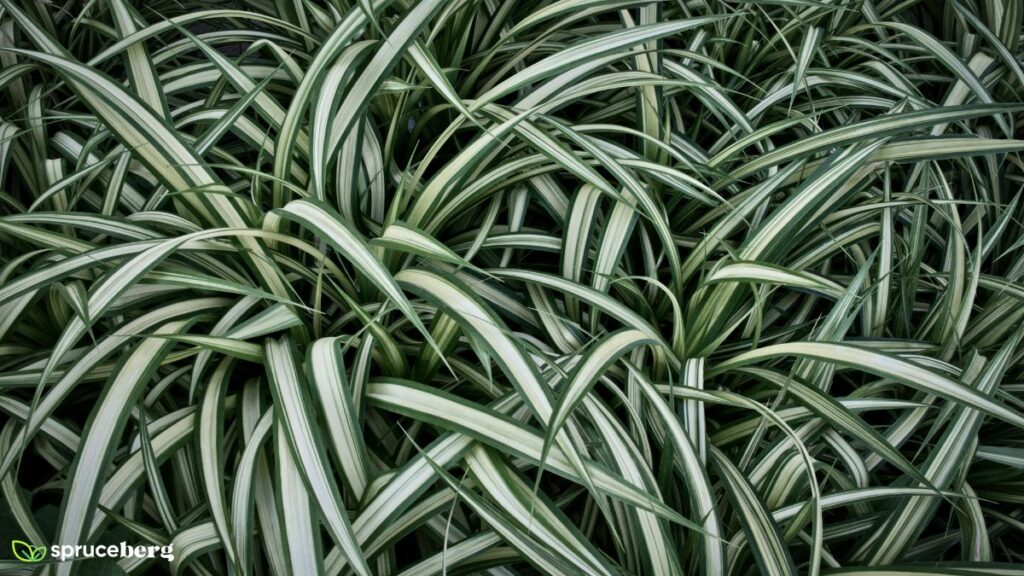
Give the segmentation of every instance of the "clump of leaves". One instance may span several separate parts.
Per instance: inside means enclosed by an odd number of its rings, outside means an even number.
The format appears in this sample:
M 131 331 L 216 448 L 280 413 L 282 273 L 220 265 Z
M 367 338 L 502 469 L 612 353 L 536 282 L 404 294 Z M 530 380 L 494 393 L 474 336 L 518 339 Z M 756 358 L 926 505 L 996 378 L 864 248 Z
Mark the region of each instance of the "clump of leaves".
M 101 568 L 110 574 L 597 574 L 1020 574 L 1024 502 L 1024 304 L 1021 26 L 1024 9 L 1018 0 L 485 1 L 389 0 L 170 2 L 0 0 L 0 485 L 6 534 L 34 546 L 120 541 L 174 546 L 175 560 L 120 559 Z M 0 570 L 35 568 L 60 576 L 86 571 L 94 560 L 25 566 L 5 559 Z

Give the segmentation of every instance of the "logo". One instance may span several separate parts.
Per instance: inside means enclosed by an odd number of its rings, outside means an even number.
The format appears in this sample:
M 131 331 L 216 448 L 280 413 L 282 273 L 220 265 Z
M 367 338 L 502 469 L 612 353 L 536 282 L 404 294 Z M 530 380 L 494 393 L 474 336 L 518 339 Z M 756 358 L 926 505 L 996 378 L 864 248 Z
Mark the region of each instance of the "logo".
M 11 547 L 14 557 L 21 562 L 30 563 L 36 563 L 41 562 L 49 556 L 53 561 L 63 562 L 94 558 L 126 558 L 151 559 L 159 557 L 169 561 L 174 561 L 173 544 L 163 545 L 150 545 L 130 546 L 125 541 L 119 544 L 101 545 L 68 545 L 36 546 L 22 540 L 11 540 Z
M 36 546 L 20 540 L 12 540 L 11 545 L 13 555 L 22 562 L 31 563 L 39 562 L 46 558 L 47 554 L 47 547 L 43 546 Z

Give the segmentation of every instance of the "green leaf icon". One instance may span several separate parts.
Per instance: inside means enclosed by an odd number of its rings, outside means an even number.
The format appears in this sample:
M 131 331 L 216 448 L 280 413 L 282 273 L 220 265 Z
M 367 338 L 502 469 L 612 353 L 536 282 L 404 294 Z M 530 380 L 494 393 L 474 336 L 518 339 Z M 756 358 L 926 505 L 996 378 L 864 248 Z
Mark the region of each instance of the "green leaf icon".
M 33 563 L 42 561 L 46 557 L 47 549 L 45 546 L 35 546 L 26 542 L 18 540 L 12 540 L 11 545 L 13 554 L 19 561 Z

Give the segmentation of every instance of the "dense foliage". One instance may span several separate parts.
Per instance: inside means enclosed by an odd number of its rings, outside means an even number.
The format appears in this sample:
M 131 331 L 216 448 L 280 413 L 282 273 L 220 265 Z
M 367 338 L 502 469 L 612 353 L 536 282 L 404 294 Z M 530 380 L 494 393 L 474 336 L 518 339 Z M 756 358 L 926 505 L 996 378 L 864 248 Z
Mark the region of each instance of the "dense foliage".
M 14 538 L 39 545 L 95 543 L 174 544 L 175 560 L 0 561 L 3 573 L 262 575 L 594 574 L 1024 574 L 1024 423 L 1024 212 L 1022 18 L 1020 0 L 378 0 L 76 1 L 0 0 L 0 557 Z

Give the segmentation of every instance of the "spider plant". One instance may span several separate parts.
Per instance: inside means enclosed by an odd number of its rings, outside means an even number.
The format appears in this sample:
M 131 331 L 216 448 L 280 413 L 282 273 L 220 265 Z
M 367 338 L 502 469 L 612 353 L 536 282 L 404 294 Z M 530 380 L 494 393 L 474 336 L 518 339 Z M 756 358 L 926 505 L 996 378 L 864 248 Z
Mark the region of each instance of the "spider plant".
M 641 575 L 1022 575 L 1024 552 L 1024 162 L 1024 73 L 1020 0 L 376 0 L 76 1 L 0 0 L 0 547 L 0 572 L 13 574 L 376 575 L 490 574 Z M 21 563 L 8 554 L 9 539 L 38 546 L 116 544 L 173 546 L 174 559 L 125 558 Z

